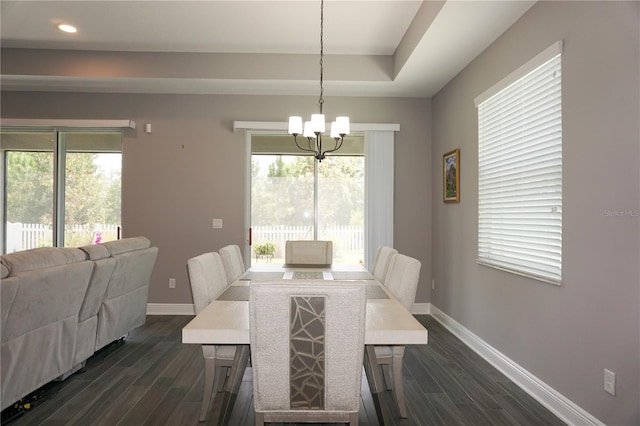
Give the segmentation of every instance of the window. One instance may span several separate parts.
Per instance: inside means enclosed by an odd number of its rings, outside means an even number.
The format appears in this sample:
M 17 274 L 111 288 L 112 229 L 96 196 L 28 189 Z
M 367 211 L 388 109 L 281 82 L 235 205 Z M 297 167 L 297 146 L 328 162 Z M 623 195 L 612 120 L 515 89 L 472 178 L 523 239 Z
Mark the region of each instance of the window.
M 122 134 L 116 131 L 86 130 L 37 130 L 3 128 L 0 134 L 1 141 L 2 171 L 4 208 L 2 212 L 4 229 L 2 245 L 5 253 L 46 246 L 80 246 L 117 239 L 121 221 L 121 156 Z
M 351 123 L 352 135 L 364 133 L 363 145 L 357 144 L 342 145 L 341 153 L 350 156 L 361 156 L 364 152 L 364 265 L 370 267 L 378 247 L 384 245 L 393 246 L 394 202 L 394 144 L 395 132 L 400 131 L 400 125 L 396 123 Z M 257 136 L 270 134 L 285 135 L 288 127 L 288 122 L 256 122 L 234 121 L 234 130 L 245 130 L 247 152 L 245 199 L 247 207 L 245 214 L 245 220 L 248 238 L 245 246 L 245 259 L 250 259 L 254 255 L 247 241 L 257 241 L 251 230 L 252 222 L 252 173 L 256 172 L 252 165 L 252 156 L 259 154 L 269 154 L 274 155 L 290 153 L 300 154 L 300 150 L 290 151 L 277 148 L 286 145 L 292 145 L 291 136 L 287 135 L 282 141 L 271 140 L 260 149 Z M 334 245 L 334 260 L 336 256 L 336 249 Z
M 558 42 L 477 98 L 479 142 L 478 147 L 478 263 L 531 277 L 558 285 L 561 281 L 562 261 L 562 120 L 561 97 L 561 59 L 562 43 Z

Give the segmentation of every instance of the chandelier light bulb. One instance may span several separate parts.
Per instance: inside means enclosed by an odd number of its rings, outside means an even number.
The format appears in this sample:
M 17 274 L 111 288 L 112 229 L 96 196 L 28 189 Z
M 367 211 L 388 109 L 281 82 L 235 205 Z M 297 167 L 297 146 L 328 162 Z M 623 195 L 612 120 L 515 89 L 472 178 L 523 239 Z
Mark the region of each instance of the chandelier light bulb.
M 315 138 L 316 135 L 315 134 L 312 127 L 312 122 L 310 121 L 306 121 L 304 127 L 304 131 L 303 136 L 309 138 Z
M 296 135 L 304 133 L 303 132 L 303 130 L 302 117 L 298 116 L 292 116 L 290 117 L 289 118 L 289 122 L 288 133 L 292 135 Z
M 321 133 L 325 132 L 325 118 L 324 114 L 312 114 L 311 119 L 312 131 L 315 133 Z
M 336 117 L 336 121 L 338 128 L 338 133 L 342 135 L 348 135 L 350 132 L 350 126 L 349 117 L 346 116 Z
M 331 123 L 330 137 L 336 139 L 340 138 L 340 136 L 337 121 L 336 123 L 335 121 Z

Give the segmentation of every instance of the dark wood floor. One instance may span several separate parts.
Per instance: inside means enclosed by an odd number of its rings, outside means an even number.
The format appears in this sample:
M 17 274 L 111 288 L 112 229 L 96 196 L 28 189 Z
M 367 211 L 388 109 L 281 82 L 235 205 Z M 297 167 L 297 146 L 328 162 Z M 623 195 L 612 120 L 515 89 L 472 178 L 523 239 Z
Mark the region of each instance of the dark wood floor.
M 197 425 L 203 385 L 203 361 L 200 347 L 181 344 L 181 328 L 192 318 L 187 316 L 149 316 L 145 325 L 132 332 L 125 343 L 110 346 L 92 357 L 83 372 L 53 386 L 42 399 L 35 401 L 31 409 L 9 423 L 13 426 L 36 425 Z M 408 347 L 405 353 L 404 382 L 409 419 L 400 419 L 391 392 L 380 395 L 385 423 L 389 425 L 559 425 L 563 423 L 463 344 L 430 316 L 416 316 L 429 329 L 429 345 Z M 254 425 L 251 380 L 251 369 L 247 370 L 229 421 L 231 425 Z M 361 425 L 379 425 L 367 382 L 363 379 L 361 408 L 359 419 Z M 214 424 L 219 412 L 223 393 L 217 393 L 207 424 Z

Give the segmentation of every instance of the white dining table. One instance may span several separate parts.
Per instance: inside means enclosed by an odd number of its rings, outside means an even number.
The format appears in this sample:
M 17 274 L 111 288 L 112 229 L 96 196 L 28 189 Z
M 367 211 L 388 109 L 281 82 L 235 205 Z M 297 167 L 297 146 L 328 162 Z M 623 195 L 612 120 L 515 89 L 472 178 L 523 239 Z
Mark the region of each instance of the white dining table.
M 238 391 L 243 372 L 248 362 L 250 338 L 248 292 L 251 280 L 272 281 L 291 279 L 358 280 L 363 280 L 367 287 L 365 338 L 365 371 L 378 413 L 379 419 L 382 424 L 381 413 L 377 394 L 382 391 L 380 370 L 376 364 L 373 345 L 407 345 L 428 343 L 428 332 L 401 303 L 361 265 L 336 264 L 324 267 L 305 267 L 289 265 L 264 263 L 254 265 L 196 316 L 182 329 L 182 342 L 186 344 L 239 345 L 234 362 L 235 377 L 230 376 L 225 387 L 225 400 L 223 407 L 230 406 Z M 225 412 L 219 421 L 223 424 L 227 413 Z

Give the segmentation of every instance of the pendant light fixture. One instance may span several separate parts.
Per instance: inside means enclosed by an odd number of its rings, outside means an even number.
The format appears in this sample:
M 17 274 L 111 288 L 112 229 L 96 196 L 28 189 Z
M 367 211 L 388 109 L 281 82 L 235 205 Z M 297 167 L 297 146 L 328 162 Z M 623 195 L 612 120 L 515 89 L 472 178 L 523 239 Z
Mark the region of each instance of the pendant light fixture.
M 350 133 L 350 128 L 349 117 L 337 117 L 335 121 L 331 123 L 330 138 L 334 140 L 329 149 L 326 150 L 327 146 L 323 147 L 322 135 L 325 131 L 325 117 L 323 113 L 323 47 L 323 26 L 324 22 L 323 9 L 324 0 L 321 0 L 320 27 L 320 83 L 319 114 L 312 114 L 310 121 L 306 121 L 303 127 L 302 117 L 298 116 L 293 116 L 289 117 L 289 122 L 288 133 L 293 135 L 296 145 L 300 150 L 314 153 L 314 157 L 320 162 L 324 159 L 326 154 L 336 151 L 341 147 L 345 136 Z M 302 142 L 302 147 L 297 138 L 300 134 L 307 139 L 307 143 Z

